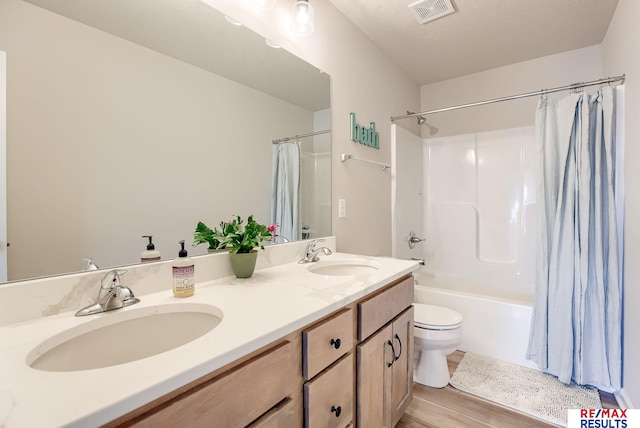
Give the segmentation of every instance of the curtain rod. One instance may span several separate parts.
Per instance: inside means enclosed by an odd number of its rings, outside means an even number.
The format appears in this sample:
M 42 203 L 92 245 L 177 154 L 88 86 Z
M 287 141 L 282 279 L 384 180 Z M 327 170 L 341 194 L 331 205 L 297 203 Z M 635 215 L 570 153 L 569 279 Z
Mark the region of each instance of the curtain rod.
M 306 134 L 302 134 L 289 137 L 286 137 L 278 139 L 272 140 L 272 144 L 278 144 L 284 142 L 288 142 L 289 140 L 296 139 L 296 140 L 302 138 L 318 135 L 327 133 L 331 133 L 331 129 L 326 129 L 328 130 L 319 131 Z
M 625 75 L 624 75 L 605 78 L 587 82 L 581 82 L 555 88 L 539 90 L 540 91 L 526 93 L 482 101 L 439 109 L 407 114 L 406 115 L 394 116 L 390 118 L 392 122 L 397 120 L 424 115 L 455 110 L 494 103 L 534 96 L 540 96 L 551 93 L 568 90 L 576 90 L 585 87 L 599 85 L 621 81 L 624 83 Z

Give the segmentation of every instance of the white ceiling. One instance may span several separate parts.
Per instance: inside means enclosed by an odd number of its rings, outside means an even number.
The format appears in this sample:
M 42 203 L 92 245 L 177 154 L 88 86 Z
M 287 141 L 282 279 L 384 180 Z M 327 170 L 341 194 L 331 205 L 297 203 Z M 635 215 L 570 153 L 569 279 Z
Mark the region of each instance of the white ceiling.
M 456 12 L 421 25 L 407 6 L 416 0 L 328 0 L 346 16 L 417 83 L 423 85 L 544 56 L 598 44 L 602 41 L 619 0 L 451 0 Z

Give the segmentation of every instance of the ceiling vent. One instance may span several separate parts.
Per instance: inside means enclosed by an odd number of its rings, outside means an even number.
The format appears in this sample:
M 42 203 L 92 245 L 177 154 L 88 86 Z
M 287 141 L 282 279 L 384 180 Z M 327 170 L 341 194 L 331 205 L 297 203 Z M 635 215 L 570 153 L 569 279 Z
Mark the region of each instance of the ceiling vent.
M 422 0 L 413 2 L 408 6 L 419 22 L 421 24 L 434 20 L 455 12 L 455 10 L 450 0 Z

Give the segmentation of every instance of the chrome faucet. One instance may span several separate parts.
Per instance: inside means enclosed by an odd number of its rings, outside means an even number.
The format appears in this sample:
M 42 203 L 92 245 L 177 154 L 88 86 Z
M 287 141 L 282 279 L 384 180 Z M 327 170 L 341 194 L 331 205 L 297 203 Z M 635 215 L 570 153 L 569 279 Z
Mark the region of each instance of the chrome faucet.
M 125 275 L 127 271 L 115 269 L 108 272 L 101 280 L 101 285 L 96 303 L 83 308 L 76 312 L 75 316 L 85 316 L 117 309 L 138 303 L 140 300 L 135 297 L 131 289 L 121 284 L 120 281 L 121 276 Z
M 331 255 L 332 253 L 330 249 L 326 247 L 315 248 L 315 245 L 320 242 L 324 242 L 324 239 L 317 239 L 308 243 L 306 249 L 305 253 L 305 257 L 299 261 L 300 264 L 320 261 L 318 254 L 322 252 L 326 255 Z

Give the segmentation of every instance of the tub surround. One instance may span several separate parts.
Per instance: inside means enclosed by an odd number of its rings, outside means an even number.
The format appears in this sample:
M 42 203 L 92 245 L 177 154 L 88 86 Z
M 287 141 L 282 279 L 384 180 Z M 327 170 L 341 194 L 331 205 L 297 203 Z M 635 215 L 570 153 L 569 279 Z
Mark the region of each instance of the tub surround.
M 328 276 L 309 273 L 308 264 L 297 264 L 304 252 L 306 241 L 270 247 L 260 253 L 257 268 L 252 278 L 239 280 L 232 276 L 226 254 L 218 254 L 196 257 L 196 291 L 194 296 L 183 300 L 173 297 L 171 288 L 170 261 L 128 267 L 129 273 L 122 279 L 141 299 L 141 303 L 116 312 L 148 306 L 177 303 L 205 303 L 217 306 L 223 313 L 222 322 L 209 333 L 181 347 L 144 359 L 106 368 L 73 372 L 50 372 L 31 369 L 26 362 L 29 353 L 43 341 L 67 329 L 98 317 L 108 317 L 110 313 L 78 318 L 73 313 L 95 297 L 103 271 L 11 284 L 0 289 L 0 303 L 10 309 L 5 297 L 14 299 L 10 314 L 3 314 L 0 341 L 0 425 L 7 427 L 38 426 L 96 426 L 106 423 L 263 347 L 353 302 L 416 269 L 417 262 L 337 253 L 323 258 L 329 260 L 364 258 L 380 267 L 374 274 L 367 276 Z M 334 250 L 336 241 L 332 237 L 322 244 Z

